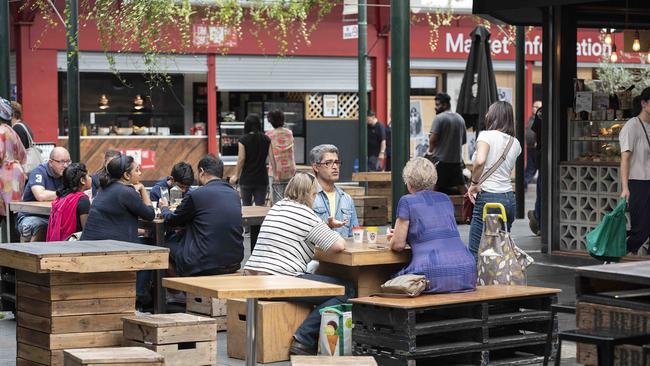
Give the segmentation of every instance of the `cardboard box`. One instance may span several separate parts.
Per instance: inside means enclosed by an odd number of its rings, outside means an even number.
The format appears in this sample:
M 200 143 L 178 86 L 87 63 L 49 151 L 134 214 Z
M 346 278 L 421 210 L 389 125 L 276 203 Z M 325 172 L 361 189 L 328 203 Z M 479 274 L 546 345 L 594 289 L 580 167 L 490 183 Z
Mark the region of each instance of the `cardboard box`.
M 257 343 L 257 363 L 268 363 L 289 360 L 289 348 L 292 341 L 293 335 L 312 310 L 312 307 L 307 305 L 280 301 L 258 301 L 256 325 Z M 227 354 L 229 358 L 245 359 L 246 335 L 246 300 L 228 300 L 227 307 Z

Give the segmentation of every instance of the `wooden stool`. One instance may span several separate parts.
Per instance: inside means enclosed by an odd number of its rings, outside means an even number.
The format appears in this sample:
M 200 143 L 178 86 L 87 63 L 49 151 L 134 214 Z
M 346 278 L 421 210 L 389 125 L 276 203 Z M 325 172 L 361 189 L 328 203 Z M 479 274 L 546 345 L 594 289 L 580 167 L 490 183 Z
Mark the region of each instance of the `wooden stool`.
M 142 347 L 111 347 L 109 348 L 97 348 L 69 349 L 64 351 L 64 366 L 71 366 L 102 365 L 123 366 L 135 365 L 140 366 L 164 366 L 164 357 L 157 353 Z
M 291 365 L 294 366 L 378 366 L 373 356 L 337 356 L 333 357 L 329 356 L 291 356 Z
M 148 348 L 164 356 L 166 366 L 209 365 L 216 363 L 216 346 L 217 324 L 215 319 L 182 313 L 168 314 L 142 315 L 123 318 L 123 327 L 124 345 Z
M 555 366 L 561 365 L 561 346 L 563 340 L 573 341 L 577 343 L 595 344 L 597 348 L 599 366 L 614 366 L 614 350 L 615 346 L 625 344 L 642 345 L 647 342 L 650 335 L 637 333 L 625 332 L 617 332 L 609 330 L 585 330 L 577 329 L 558 333 L 558 341 L 557 356 L 555 360 Z
M 311 312 L 311 307 L 306 305 L 280 301 L 259 301 L 257 307 L 256 327 L 257 337 L 257 363 L 268 363 L 289 360 L 289 349 L 294 333 Z M 244 359 L 246 352 L 245 348 L 247 316 L 246 301 L 236 299 L 227 301 L 227 321 L 228 325 L 227 346 L 227 354 L 229 358 Z

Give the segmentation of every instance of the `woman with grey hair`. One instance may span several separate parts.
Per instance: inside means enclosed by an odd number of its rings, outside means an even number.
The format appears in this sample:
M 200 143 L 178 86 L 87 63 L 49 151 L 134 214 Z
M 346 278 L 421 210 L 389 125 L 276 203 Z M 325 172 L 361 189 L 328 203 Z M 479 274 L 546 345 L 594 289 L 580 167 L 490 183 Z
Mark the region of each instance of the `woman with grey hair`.
M 410 194 L 401 197 L 397 209 L 397 217 L 394 230 L 389 230 L 388 235 L 391 250 L 402 251 L 408 242 L 412 250 L 412 261 L 394 276 L 409 274 L 422 274 L 430 281 L 429 285 L 425 292 L 432 293 L 464 292 L 474 290 L 476 286 L 477 272 L 475 260 L 461 239 L 456 224 L 453 204 L 447 195 L 433 190 L 437 181 L 437 170 L 430 161 L 421 157 L 415 157 L 407 163 L 403 171 L 403 178 Z

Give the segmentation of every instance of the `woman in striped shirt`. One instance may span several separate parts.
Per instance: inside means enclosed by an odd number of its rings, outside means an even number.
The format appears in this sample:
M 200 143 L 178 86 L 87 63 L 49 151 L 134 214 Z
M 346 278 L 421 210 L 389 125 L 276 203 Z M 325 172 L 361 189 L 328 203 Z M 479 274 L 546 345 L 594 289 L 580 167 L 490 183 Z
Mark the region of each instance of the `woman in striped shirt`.
M 246 275 L 285 275 L 345 286 L 346 290 L 345 295 L 334 297 L 316 297 L 292 298 L 287 301 L 314 304 L 315 308 L 309 315 L 296 332 L 289 353 L 300 355 L 316 355 L 320 318 L 319 310 L 325 307 L 345 303 L 350 298 L 355 296 L 354 287 L 349 282 L 331 277 L 307 273 L 307 265 L 314 257 L 315 248 L 325 251 L 341 252 L 344 248 L 346 242 L 339 234 L 329 228 L 314 212 L 311 208 L 317 192 L 317 181 L 313 175 L 306 173 L 298 173 L 289 182 L 285 191 L 284 198 L 271 208 L 262 224 L 256 245 L 244 268 Z

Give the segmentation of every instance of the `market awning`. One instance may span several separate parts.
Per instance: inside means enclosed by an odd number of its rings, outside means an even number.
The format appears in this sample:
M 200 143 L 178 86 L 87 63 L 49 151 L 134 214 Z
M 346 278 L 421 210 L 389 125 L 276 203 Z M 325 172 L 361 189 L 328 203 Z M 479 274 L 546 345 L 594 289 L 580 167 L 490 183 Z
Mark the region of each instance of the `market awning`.
M 192 74 L 207 74 L 207 55 L 164 55 L 159 58 L 159 69 L 169 73 Z M 105 53 L 99 52 L 79 52 L 79 68 L 80 72 L 110 72 L 110 65 Z M 147 71 L 143 57 L 137 53 L 126 53 L 116 54 L 111 54 L 115 63 L 115 69 L 122 73 L 141 73 Z M 66 52 L 58 52 L 57 57 L 57 66 L 59 71 L 67 71 L 67 63 Z
M 633 28 L 646 29 L 650 27 L 647 20 L 650 15 L 647 0 L 530 0 L 526 1 L 516 0 L 473 0 L 473 14 L 495 19 L 513 25 L 530 25 L 541 26 L 543 22 L 543 9 L 552 6 L 562 6 L 571 8 L 575 13 L 574 18 L 578 27 L 587 28 Z

